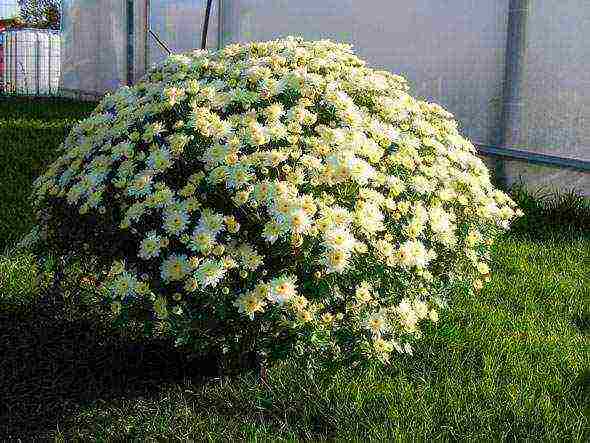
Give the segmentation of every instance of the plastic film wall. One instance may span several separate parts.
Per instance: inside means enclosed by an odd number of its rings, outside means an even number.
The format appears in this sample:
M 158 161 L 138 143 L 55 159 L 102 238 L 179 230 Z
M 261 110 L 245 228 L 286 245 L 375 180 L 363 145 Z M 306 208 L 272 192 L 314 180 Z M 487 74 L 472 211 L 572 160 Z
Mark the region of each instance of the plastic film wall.
M 16 17 L 19 13 L 20 8 L 19 8 L 17 0 L 0 0 L 0 20 L 12 18 Z
M 114 90 L 125 83 L 126 77 L 126 25 L 125 2 L 118 0 L 64 0 L 62 5 L 63 9 L 62 22 L 62 72 L 61 89 L 66 90 L 72 90 L 80 92 L 101 94 L 105 92 Z
M 107 0 L 62 0 L 62 75 L 60 81 L 60 89 L 64 95 L 71 93 L 78 95 L 100 96 L 109 91 L 113 91 L 122 86 L 135 81 L 145 72 L 145 43 L 146 39 L 145 28 L 146 16 L 145 1 Z M 130 21 L 133 26 L 129 30 Z M 129 52 L 131 47 L 133 52 Z
M 201 47 L 201 36 L 205 13 L 206 0 L 149 0 L 150 9 L 149 24 L 151 29 L 166 45 L 173 52 L 181 52 Z M 207 49 L 216 49 L 218 45 L 218 12 L 219 0 L 214 0 L 211 7 L 207 38 Z M 149 38 L 149 45 L 148 62 L 150 66 L 156 64 L 161 61 L 167 56 L 167 52 L 158 44 L 154 38 Z
M 509 0 L 417 0 L 410 2 L 399 0 L 337 0 L 313 1 L 224 0 L 222 32 L 227 42 L 275 39 L 292 33 L 309 39 L 326 38 L 352 43 L 354 51 L 371 66 L 403 75 L 410 81 L 413 96 L 438 103 L 454 114 L 459 122 L 462 133 L 475 143 L 497 146 L 501 139 L 500 126 L 504 80 Z M 537 0 L 531 1 L 527 26 L 522 114 L 519 143 L 505 147 L 590 161 L 590 128 L 586 118 L 590 109 L 590 48 L 580 36 L 588 34 L 590 4 L 585 0 Z M 590 195 L 590 174 L 554 167 L 531 165 L 523 161 L 504 160 L 507 185 L 512 185 L 521 177 L 532 191 L 541 187 L 562 191 L 574 188 L 586 195 Z M 496 158 L 481 156 L 493 173 Z
M 562 0 L 558 2 L 547 0 L 536 0 L 531 2 L 527 27 L 527 43 L 525 61 L 521 136 L 514 148 L 575 159 L 590 161 L 590 48 L 588 44 L 590 19 L 590 3 L 586 0 Z M 527 185 L 533 187 L 540 185 L 545 188 L 570 189 L 575 188 L 590 197 L 590 173 L 544 166 L 530 165 L 516 161 L 507 161 L 504 166 L 510 183 L 520 176 Z

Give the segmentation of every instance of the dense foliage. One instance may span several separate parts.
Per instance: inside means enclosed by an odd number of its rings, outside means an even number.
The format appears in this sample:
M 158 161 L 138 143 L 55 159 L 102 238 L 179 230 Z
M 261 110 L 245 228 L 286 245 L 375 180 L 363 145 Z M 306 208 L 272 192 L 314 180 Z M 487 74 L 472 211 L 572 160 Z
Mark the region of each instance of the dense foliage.
M 20 11 L 19 14 L 19 20 L 26 28 L 34 28 L 60 30 L 61 22 L 61 0 L 19 0 L 18 2 Z
M 311 361 L 352 364 L 370 361 L 388 362 L 393 352 L 412 353 L 412 344 L 422 336 L 421 323 L 438 321 L 438 310 L 446 306 L 456 283 L 467 283 L 478 291 L 489 278 L 489 245 L 521 212 L 507 194 L 493 188 L 486 168 L 471 143 L 459 134 L 454 116 L 436 104 L 411 98 L 404 77 L 368 68 L 352 51 L 350 45 L 288 37 L 281 40 L 230 45 L 219 51 L 195 51 L 171 56 L 153 69 L 136 85 L 106 96 L 91 115 L 72 130 L 61 148 L 60 156 L 36 182 L 33 198 L 43 239 L 53 252 L 86 257 L 96 270 L 94 277 L 106 313 L 123 325 L 130 320 L 144 321 L 145 333 L 175 337 L 176 344 L 200 353 L 256 349 L 271 360 L 299 356 Z

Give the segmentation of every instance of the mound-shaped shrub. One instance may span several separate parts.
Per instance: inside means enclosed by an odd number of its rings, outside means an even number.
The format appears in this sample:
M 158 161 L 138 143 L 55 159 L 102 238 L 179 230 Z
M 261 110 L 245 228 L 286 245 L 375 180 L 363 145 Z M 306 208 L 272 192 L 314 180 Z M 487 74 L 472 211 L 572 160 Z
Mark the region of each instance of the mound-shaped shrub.
M 172 56 L 150 70 L 139 83 L 106 96 L 91 115 L 76 126 L 64 142 L 59 157 L 35 183 L 33 199 L 38 210 L 38 222 L 47 247 L 59 255 L 72 253 L 92 264 L 104 313 L 123 326 L 129 321 L 142 322 L 147 335 L 165 335 L 195 353 L 257 351 L 269 360 L 302 357 L 310 361 L 353 364 L 371 361 L 387 363 L 395 352 L 412 354 L 412 344 L 421 337 L 423 322 L 436 322 L 458 282 L 479 290 L 489 277 L 489 245 L 521 212 L 506 194 L 492 187 L 487 170 L 471 143 L 458 133 L 456 120 L 439 105 L 411 98 L 405 78 L 370 68 L 352 53 L 351 45 L 289 37 L 281 40 L 230 45 L 219 51 L 195 51 Z

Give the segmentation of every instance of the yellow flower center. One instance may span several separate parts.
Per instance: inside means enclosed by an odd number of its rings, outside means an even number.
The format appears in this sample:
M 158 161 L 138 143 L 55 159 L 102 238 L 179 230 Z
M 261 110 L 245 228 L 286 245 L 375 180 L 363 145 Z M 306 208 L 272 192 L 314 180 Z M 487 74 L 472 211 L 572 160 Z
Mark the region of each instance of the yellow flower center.
M 338 234 L 338 235 L 334 237 L 334 244 L 338 245 L 339 246 L 343 244 L 345 240 L 345 238 L 342 234 Z

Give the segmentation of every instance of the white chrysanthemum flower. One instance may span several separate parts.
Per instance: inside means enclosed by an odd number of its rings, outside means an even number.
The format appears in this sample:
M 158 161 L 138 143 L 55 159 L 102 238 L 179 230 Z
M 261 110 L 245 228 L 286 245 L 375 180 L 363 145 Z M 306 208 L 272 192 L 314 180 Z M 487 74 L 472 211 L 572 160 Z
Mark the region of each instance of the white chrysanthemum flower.
M 379 337 L 383 333 L 387 331 L 390 326 L 387 320 L 386 314 L 386 310 L 382 308 L 377 312 L 370 314 L 364 323 L 364 327 L 371 331 L 375 335 Z
M 432 207 L 429 211 L 430 226 L 433 232 L 438 233 L 449 232 L 452 228 L 451 219 L 449 214 L 440 207 Z
M 412 309 L 412 308 L 410 300 L 406 298 L 403 298 L 397 307 L 397 311 L 402 315 L 406 315 L 413 310 Z
M 140 197 L 145 196 L 151 193 L 152 189 L 151 185 L 153 178 L 153 171 L 143 171 L 135 176 L 131 184 L 127 189 L 130 196 Z
M 267 204 L 273 201 L 275 194 L 276 189 L 275 184 L 267 180 L 254 184 L 253 196 L 258 202 Z
M 242 187 L 250 182 L 254 177 L 254 176 L 251 172 L 249 167 L 239 164 L 228 168 L 228 176 L 226 180 L 226 185 L 229 189 L 233 189 Z
M 215 236 L 219 233 L 224 229 L 224 218 L 222 214 L 216 214 L 209 210 L 203 210 L 201 217 L 199 221 L 198 227 L 209 231 Z
M 326 267 L 326 273 L 342 273 L 348 268 L 350 264 L 349 260 L 351 254 L 341 250 L 332 250 L 324 254 L 323 260 Z
M 328 213 L 331 219 L 335 225 L 341 227 L 345 227 L 351 224 L 354 218 L 352 214 L 346 209 L 340 206 L 334 206 L 328 209 Z
M 163 215 L 163 228 L 170 234 L 175 235 L 179 235 L 186 229 L 188 224 L 189 218 L 188 214 L 183 210 L 167 210 Z
M 400 318 L 400 322 L 403 327 L 405 332 L 410 333 L 415 333 L 417 330 L 419 318 L 414 310 L 410 310 L 406 312 L 399 311 L 398 307 L 398 313 Z
M 271 280 L 270 285 L 270 294 L 267 299 L 277 303 L 282 306 L 286 302 L 292 298 L 297 295 L 296 280 L 295 276 L 282 276 Z
M 195 273 L 195 276 L 199 283 L 205 289 L 207 286 L 216 287 L 221 280 L 224 276 L 226 272 L 226 270 L 222 262 L 209 259 L 206 259 L 200 264 Z
M 357 204 L 355 210 L 355 222 L 359 227 L 367 232 L 372 234 L 385 229 L 382 222 L 384 217 L 377 205 L 376 205 L 371 202 L 361 200 Z
M 206 162 L 208 168 L 210 169 L 224 162 L 226 157 L 230 153 L 229 146 L 222 144 L 216 143 L 206 149 L 202 159 Z
M 358 301 L 366 303 L 370 301 L 372 298 L 372 288 L 371 284 L 365 281 L 363 281 L 356 287 L 355 292 L 355 296 Z
M 381 240 L 377 240 L 374 244 L 375 250 L 382 256 L 387 258 L 393 256 L 395 252 L 395 248 L 394 248 L 393 244 L 384 239 L 379 239 Z
M 390 193 L 393 193 L 394 197 L 400 194 L 405 191 L 407 187 L 405 183 L 403 182 L 401 178 L 397 177 L 398 176 L 389 175 L 386 179 L 385 185 L 390 189 Z
M 263 298 L 259 297 L 256 292 L 250 292 L 240 296 L 233 304 L 238 308 L 239 312 L 246 314 L 252 321 L 256 312 L 263 312 L 266 303 Z
M 347 160 L 346 165 L 348 168 L 353 179 L 362 186 L 367 184 L 370 180 L 374 178 L 376 173 L 375 169 L 371 166 L 365 161 L 356 157 L 352 156 Z
M 426 303 L 422 301 L 416 300 L 412 303 L 412 305 L 413 309 L 416 314 L 418 318 L 423 319 L 427 317 L 428 313 L 428 307 Z
M 311 219 L 308 215 L 303 208 L 294 208 L 290 210 L 288 219 L 292 231 L 298 234 L 307 232 L 311 226 Z
M 329 249 L 334 250 L 340 250 L 346 252 L 350 252 L 354 248 L 356 241 L 348 229 L 339 227 L 335 227 L 328 230 L 324 233 L 324 243 Z
M 458 240 L 456 235 L 451 231 L 446 231 L 439 233 L 434 236 L 434 240 L 439 242 L 448 248 L 452 248 L 453 247 L 457 244 Z
M 282 235 L 284 231 L 282 223 L 278 221 L 273 219 L 266 223 L 263 230 L 262 235 L 263 239 L 268 242 L 272 244 Z
M 425 176 L 421 175 L 417 175 L 412 178 L 410 182 L 411 187 L 417 192 L 421 194 L 428 194 L 434 192 L 436 189 L 436 183 L 432 180 Z
M 156 149 L 152 152 L 148 158 L 147 165 L 152 170 L 163 170 L 171 166 L 172 163 L 170 157 L 170 153 L 167 148 L 161 147 L 163 148 Z
M 117 275 L 117 276 L 112 283 L 111 287 L 115 294 L 121 298 L 135 294 L 135 290 L 137 286 L 138 282 L 137 278 L 127 271 L 125 271 Z
M 478 272 L 483 275 L 488 274 L 490 271 L 489 266 L 484 262 L 479 262 L 477 265 Z
M 398 253 L 401 264 L 408 267 L 416 267 L 423 268 L 427 266 L 431 258 L 435 258 L 433 251 L 430 255 L 421 241 L 417 240 L 408 240 L 400 246 Z
M 215 244 L 215 234 L 204 226 L 198 226 L 193 232 L 190 238 L 188 245 L 189 249 L 203 253 L 209 253 L 213 248 Z

